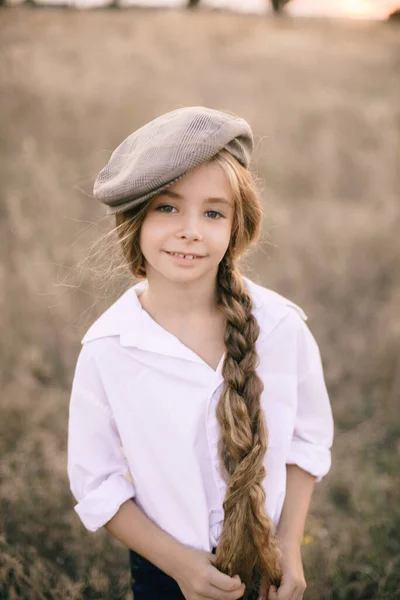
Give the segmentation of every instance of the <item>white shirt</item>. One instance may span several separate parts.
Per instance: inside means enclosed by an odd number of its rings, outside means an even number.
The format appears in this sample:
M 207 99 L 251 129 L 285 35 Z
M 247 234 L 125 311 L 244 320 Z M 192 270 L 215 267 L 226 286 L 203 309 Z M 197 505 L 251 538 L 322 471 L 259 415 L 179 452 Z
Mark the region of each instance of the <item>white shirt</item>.
M 146 280 L 131 287 L 91 326 L 82 341 L 83 345 L 77 363 L 71 394 L 68 441 L 68 473 L 72 492 L 78 502 L 75 509 L 86 528 L 93 532 L 107 523 L 126 500 L 134 497 L 137 504 L 153 522 L 184 544 L 208 551 L 218 544 L 224 518 L 223 505 L 226 487 L 219 470 L 218 444 L 219 432 L 215 411 L 223 386 L 222 367 L 224 356 L 215 372 L 205 361 L 152 319 L 142 307 L 138 297 L 147 284 Z M 257 370 L 265 385 L 261 400 L 269 432 L 268 450 L 264 459 L 267 475 L 263 483 L 266 493 L 266 509 L 276 528 L 279 522 L 286 491 L 286 464 L 295 464 L 314 475 L 318 483 L 330 469 L 334 427 L 330 403 L 325 384 L 319 348 L 306 323 L 307 317 L 301 308 L 286 298 L 245 278 L 255 305 L 254 312 L 261 328 L 256 347 L 261 361 Z

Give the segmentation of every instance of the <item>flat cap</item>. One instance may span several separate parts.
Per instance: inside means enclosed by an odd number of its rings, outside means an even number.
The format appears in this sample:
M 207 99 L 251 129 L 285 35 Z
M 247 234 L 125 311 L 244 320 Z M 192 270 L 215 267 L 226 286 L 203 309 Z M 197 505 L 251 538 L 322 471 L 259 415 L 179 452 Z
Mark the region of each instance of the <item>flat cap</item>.
M 125 211 L 151 198 L 170 186 L 196 166 L 213 158 L 220 150 L 225 149 L 233 155 L 243 166 L 248 167 L 253 149 L 253 136 L 250 126 L 244 119 L 213 109 L 202 107 L 183 107 L 164 114 L 151 121 L 128 136 L 113 152 L 108 163 L 100 172 L 95 180 L 93 193 L 96 199 L 107 205 L 109 214 Z

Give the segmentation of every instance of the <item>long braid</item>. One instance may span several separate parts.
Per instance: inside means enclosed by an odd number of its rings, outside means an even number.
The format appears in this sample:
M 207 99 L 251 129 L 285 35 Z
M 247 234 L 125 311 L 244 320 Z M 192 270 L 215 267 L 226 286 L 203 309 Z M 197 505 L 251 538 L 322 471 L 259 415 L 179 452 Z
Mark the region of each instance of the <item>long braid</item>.
M 266 474 L 263 461 L 267 447 L 268 434 L 260 399 L 263 388 L 262 381 L 256 372 L 259 359 L 256 349 L 256 342 L 259 335 L 259 326 L 252 312 L 253 306 L 252 298 L 246 289 L 241 274 L 228 255 L 220 264 L 218 275 L 218 304 L 226 319 L 225 341 L 226 353 L 223 369 L 225 384 L 216 412 L 221 432 L 219 450 L 222 469 L 227 482 L 227 490 L 223 505 L 225 515 L 223 527 L 216 554 L 216 567 L 232 576 L 237 573 L 246 585 L 245 599 L 257 593 L 262 579 L 268 584 L 279 584 L 282 575 L 279 562 L 281 555 L 275 537 L 273 524 L 265 509 L 265 493 L 262 483 Z

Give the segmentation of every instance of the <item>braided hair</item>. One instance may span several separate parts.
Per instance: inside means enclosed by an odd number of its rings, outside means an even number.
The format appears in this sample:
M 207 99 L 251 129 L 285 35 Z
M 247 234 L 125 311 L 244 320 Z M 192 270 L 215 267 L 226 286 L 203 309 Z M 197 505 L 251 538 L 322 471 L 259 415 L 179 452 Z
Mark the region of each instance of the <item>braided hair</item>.
M 252 312 L 253 306 L 251 296 L 245 288 L 241 273 L 227 257 L 220 266 L 218 275 L 219 305 L 226 318 L 225 340 L 226 354 L 222 372 L 225 383 L 216 411 L 217 418 L 220 428 L 219 452 L 222 470 L 227 482 L 227 489 L 223 505 L 224 511 L 224 523 L 216 554 L 216 567 L 232 576 L 237 573 L 246 585 L 245 598 L 251 598 L 258 590 L 263 579 L 268 584 L 278 584 L 281 576 L 278 560 L 280 555 L 275 536 L 273 523 L 265 511 L 265 493 L 262 483 L 266 475 L 263 459 L 267 450 L 268 432 L 260 400 L 263 389 L 263 383 L 256 371 L 259 359 L 256 350 L 256 343 L 259 333 L 259 326 Z

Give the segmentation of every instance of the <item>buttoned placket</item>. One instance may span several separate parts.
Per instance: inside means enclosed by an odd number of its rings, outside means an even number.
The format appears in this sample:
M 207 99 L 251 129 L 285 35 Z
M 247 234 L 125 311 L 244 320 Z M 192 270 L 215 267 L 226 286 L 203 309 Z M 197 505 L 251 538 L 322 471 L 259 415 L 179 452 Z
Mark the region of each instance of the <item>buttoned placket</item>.
M 207 440 L 211 461 L 211 467 L 218 506 L 213 505 L 209 514 L 209 533 L 211 546 L 216 548 L 221 532 L 224 518 L 223 503 L 226 489 L 220 469 L 220 462 L 218 449 L 219 431 L 219 427 L 216 415 L 216 408 L 222 392 L 224 380 L 222 373 L 222 369 L 225 356 L 224 354 L 211 381 L 210 386 L 207 392 L 206 427 Z

